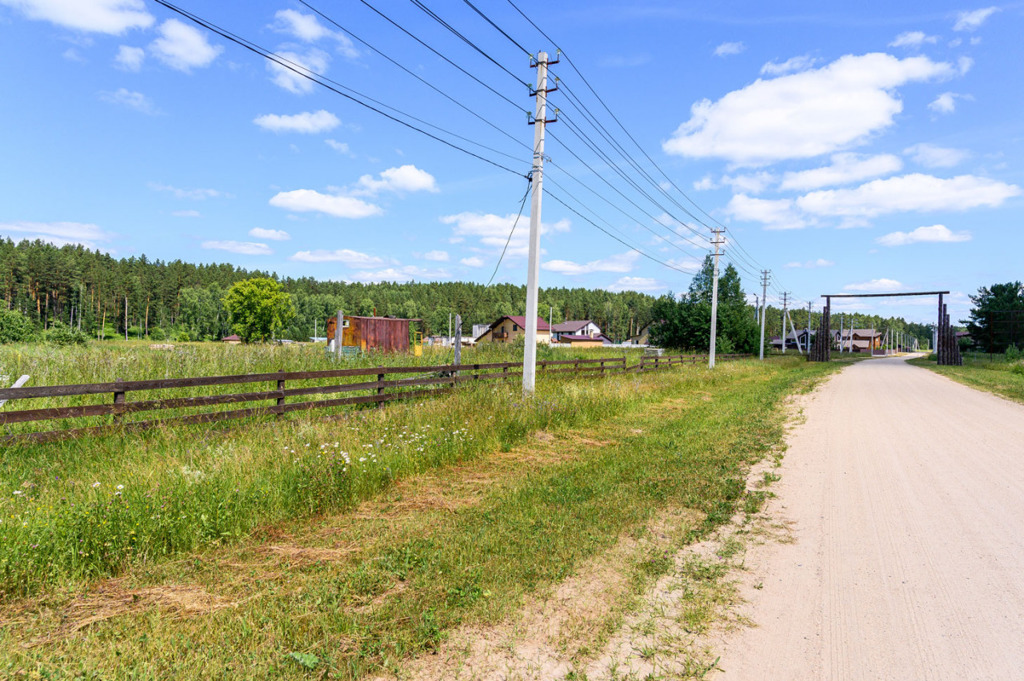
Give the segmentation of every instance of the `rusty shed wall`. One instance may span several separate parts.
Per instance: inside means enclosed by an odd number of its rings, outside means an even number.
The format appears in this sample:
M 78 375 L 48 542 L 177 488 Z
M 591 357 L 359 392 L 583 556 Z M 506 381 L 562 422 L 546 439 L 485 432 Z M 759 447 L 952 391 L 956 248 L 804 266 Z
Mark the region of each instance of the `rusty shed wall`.
M 409 351 L 409 338 L 410 320 L 378 317 L 365 317 L 345 315 L 344 319 L 349 322 L 349 326 L 343 330 L 343 345 L 347 347 L 363 347 L 363 341 L 367 350 L 377 350 L 387 352 Z M 329 341 L 334 339 L 336 319 L 332 317 L 328 320 L 327 333 Z

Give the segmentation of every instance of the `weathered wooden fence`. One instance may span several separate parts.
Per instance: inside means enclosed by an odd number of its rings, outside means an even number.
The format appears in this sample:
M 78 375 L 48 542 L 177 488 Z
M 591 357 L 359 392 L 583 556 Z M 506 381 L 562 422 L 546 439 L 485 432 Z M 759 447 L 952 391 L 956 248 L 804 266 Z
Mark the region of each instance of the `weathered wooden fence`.
M 88 396 L 108 396 L 102 403 L 0 411 L 0 425 L 7 431 L 0 441 L 49 441 L 99 434 L 114 429 L 143 430 L 162 425 L 200 424 L 258 416 L 360 404 L 383 404 L 390 401 L 434 395 L 464 382 L 519 378 L 520 362 L 407 367 L 378 367 L 315 371 L 284 371 L 256 374 L 145 380 L 0 389 L 0 400 L 73 399 L 80 401 Z M 702 355 L 644 356 L 637 365 L 628 365 L 624 357 L 538 361 L 539 375 L 584 374 L 601 376 L 627 372 L 646 372 L 706 360 Z M 267 383 L 273 386 L 265 389 L 234 393 L 128 400 L 128 394 Z M 244 408 L 202 412 L 147 420 L 125 420 L 127 414 L 156 411 L 185 411 L 206 407 L 254 402 L 265 403 Z M 101 424 L 80 427 L 12 432 L 11 425 L 31 422 L 58 421 L 62 424 L 79 419 L 101 420 Z M 299 397 L 354 393 L 366 394 L 327 399 L 288 401 Z M 734 359 L 741 355 L 724 355 L 719 359 Z M 403 375 L 416 374 L 410 378 L 395 378 Z

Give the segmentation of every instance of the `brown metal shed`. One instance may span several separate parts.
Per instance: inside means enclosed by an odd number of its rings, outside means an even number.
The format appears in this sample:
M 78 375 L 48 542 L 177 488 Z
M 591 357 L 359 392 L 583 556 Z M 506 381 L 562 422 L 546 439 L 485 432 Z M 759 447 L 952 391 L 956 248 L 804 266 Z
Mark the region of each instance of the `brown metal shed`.
M 389 352 L 407 352 L 410 348 L 409 338 L 410 322 L 415 320 L 384 317 L 369 317 L 344 315 L 347 325 L 343 330 L 342 347 Z M 327 335 L 328 343 L 334 340 L 337 322 L 336 316 L 327 319 Z

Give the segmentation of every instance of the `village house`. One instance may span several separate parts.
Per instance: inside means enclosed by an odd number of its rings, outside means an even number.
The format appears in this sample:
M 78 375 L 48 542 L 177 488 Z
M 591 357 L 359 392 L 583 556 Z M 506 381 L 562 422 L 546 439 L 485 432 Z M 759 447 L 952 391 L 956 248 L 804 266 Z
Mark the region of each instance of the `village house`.
M 476 343 L 494 342 L 499 343 L 511 343 L 521 336 L 525 335 L 526 320 L 524 316 L 503 316 L 489 325 L 486 330 L 475 339 Z M 550 328 L 547 322 L 538 317 L 537 336 L 537 343 L 549 344 L 551 341 Z
M 562 345 L 568 345 L 571 347 L 600 347 L 606 345 L 611 345 L 612 341 L 602 334 L 598 334 L 595 336 L 575 334 L 567 334 L 563 333 L 553 342 Z
M 831 329 L 834 347 L 839 347 L 841 342 L 843 352 L 870 352 L 871 348 L 878 349 L 882 347 L 883 333 L 873 329 L 842 329 L 842 338 L 840 338 L 840 329 Z M 816 335 L 816 330 L 812 329 L 808 333 L 807 329 L 801 329 L 795 335 L 791 332 L 786 335 L 786 349 L 806 351 Z M 776 336 L 771 339 L 771 346 L 778 351 L 782 348 L 782 341 L 780 337 Z
M 564 335 L 595 337 L 601 335 L 601 330 L 595 323 L 589 320 L 581 320 L 577 321 L 568 321 L 553 325 L 552 330 L 552 339 L 557 341 Z

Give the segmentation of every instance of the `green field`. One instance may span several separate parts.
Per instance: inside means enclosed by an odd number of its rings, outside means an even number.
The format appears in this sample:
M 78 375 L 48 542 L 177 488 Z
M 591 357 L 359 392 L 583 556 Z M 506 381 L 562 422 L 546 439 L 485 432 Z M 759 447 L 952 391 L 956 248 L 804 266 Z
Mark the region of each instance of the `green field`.
M 925 357 L 911 360 L 910 363 L 928 368 L 961 383 L 974 388 L 994 393 L 1024 404 L 1024 362 L 1019 360 L 1014 362 L 1008 361 L 1001 355 L 972 357 L 964 357 L 963 366 L 938 366 L 935 355 L 930 355 Z
M 277 421 L 256 419 L 226 428 L 167 428 L 143 434 L 10 448 L 3 456 L 0 539 L 0 640 L 0 675 L 23 671 L 58 678 L 180 678 L 300 676 L 313 673 L 354 679 L 435 648 L 453 627 L 469 622 L 497 622 L 514 612 L 526 595 L 550 588 L 585 560 L 642 529 L 653 515 L 671 510 L 693 511 L 679 535 L 692 541 L 750 502 L 743 489 L 746 468 L 782 442 L 782 398 L 836 368 L 795 358 L 722 363 L 713 373 L 698 365 L 643 375 L 541 380 L 535 399 L 523 401 L 516 384 L 469 385 L 443 397 L 374 409 L 300 415 Z M 109 380 L 112 371 L 139 370 L 122 378 L 150 377 L 178 366 L 159 356 L 140 361 L 141 348 L 120 348 L 113 357 L 87 347 L 79 357 L 39 357 L 23 351 L 19 366 L 62 364 L 66 382 Z M 199 358 L 170 376 L 258 371 L 284 363 L 297 348 L 217 348 L 224 361 Z M 658 574 L 657 560 L 638 571 L 639 578 Z

